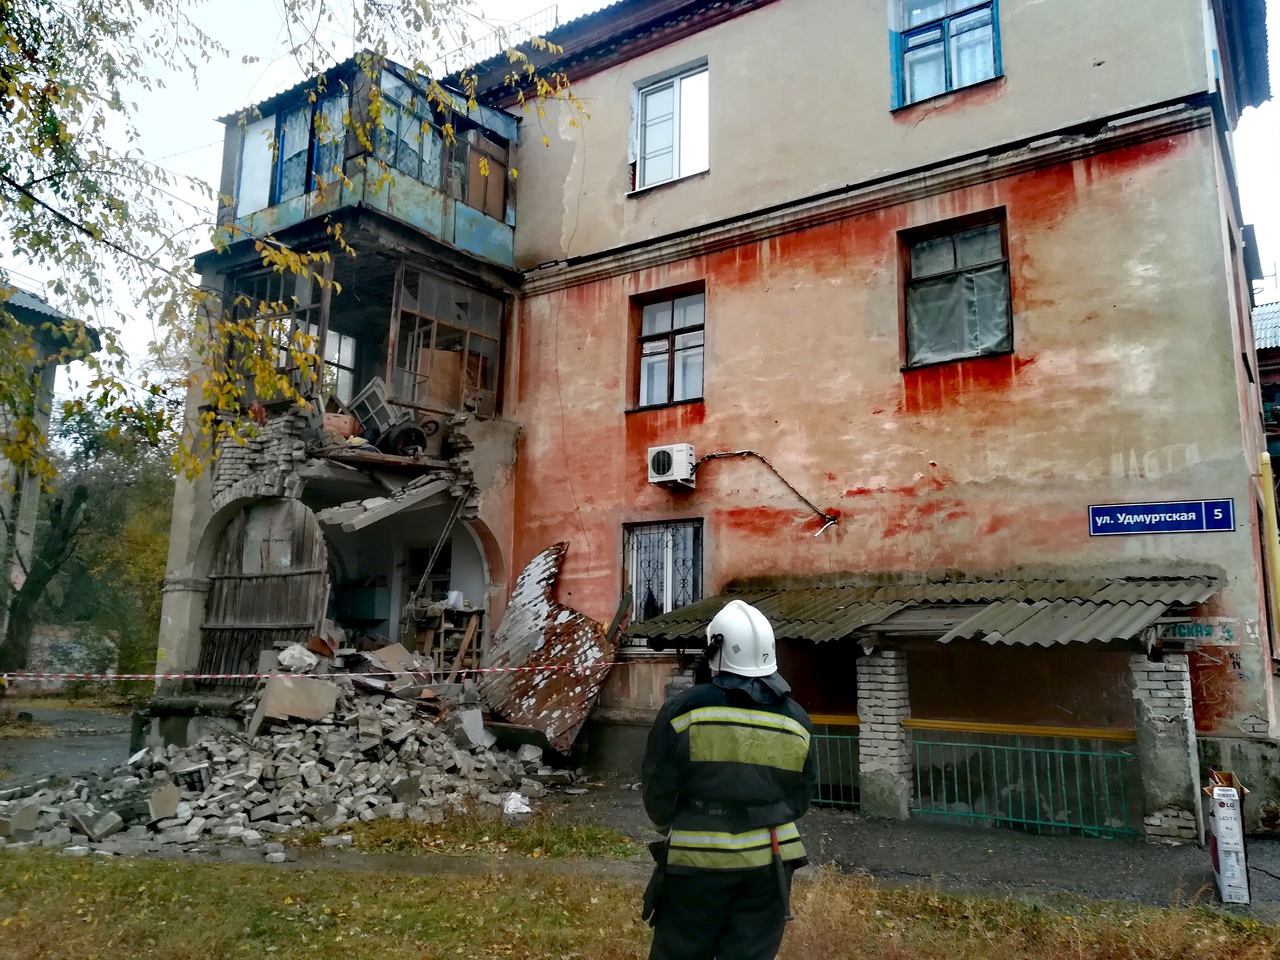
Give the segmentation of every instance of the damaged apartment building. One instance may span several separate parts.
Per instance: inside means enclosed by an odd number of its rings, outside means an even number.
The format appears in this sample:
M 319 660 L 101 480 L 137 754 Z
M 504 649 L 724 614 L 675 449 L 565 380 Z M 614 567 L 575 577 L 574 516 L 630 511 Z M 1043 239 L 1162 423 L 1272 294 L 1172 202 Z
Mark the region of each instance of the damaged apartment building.
M 355 60 L 228 120 L 220 220 L 244 233 L 197 263 L 229 311 L 246 300 L 285 301 L 324 359 L 309 409 L 267 407 L 261 434 L 177 491 L 159 659 L 166 672 L 254 672 L 264 652 L 337 624 L 347 643 L 404 643 L 435 666 L 577 663 L 593 669 L 480 682 L 493 720 L 540 728 L 600 766 L 634 770 L 647 726 L 667 693 L 693 679 L 707 621 L 731 595 L 757 603 L 777 628 L 782 669 L 815 721 L 822 801 L 879 814 L 1058 833 L 1194 839 L 1204 831 L 1198 791 L 1206 767 L 1233 769 L 1251 790 L 1250 829 L 1280 829 L 1280 754 L 1275 704 L 1277 543 L 1249 317 L 1256 261 L 1236 196 L 1232 134 L 1243 110 L 1269 99 L 1264 0 L 878 0 L 623 0 L 551 30 L 533 62 L 570 78 L 576 98 L 526 113 L 505 81 L 506 58 L 478 65 L 480 105 L 424 109 L 410 73 Z M 262 269 L 252 239 L 267 234 L 299 250 L 331 249 L 339 292 Z M 364 117 L 373 83 L 389 108 L 379 136 L 321 135 Z M 337 256 L 333 222 L 358 253 Z M 455 654 L 471 626 L 476 656 Z M 339 164 L 344 182 L 315 179 Z

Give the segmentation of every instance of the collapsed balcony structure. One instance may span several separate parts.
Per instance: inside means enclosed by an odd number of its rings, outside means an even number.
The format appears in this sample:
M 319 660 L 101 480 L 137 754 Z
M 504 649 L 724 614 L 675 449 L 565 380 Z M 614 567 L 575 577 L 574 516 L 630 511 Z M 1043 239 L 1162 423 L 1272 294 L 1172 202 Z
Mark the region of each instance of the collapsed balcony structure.
M 261 331 L 253 345 L 292 389 L 275 392 L 252 386 L 241 409 L 214 411 L 215 418 L 251 418 L 256 422 L 219 445 L 211 469 L 192 484 L 179 484 L 158 660 L 161 673 L 253 674 L 274 652 L 326 632 L 337 649 L 401 642 L 436 661 L 477 665 L 502 567 L 483 517 L 487 488 L 506 481 L 519 428 L 498 418 L 505 319 L 519 280 L 513 263 L 514 179 L 508 175 L 516 133 L 515 119 L 437 87 L 394 63 L 363 54 L 241 113 L 227 117 L 217 248 L 196 257 L 204 287 L 217 295 L 223 317 Z M 310 259 L 302 272 L 265 265 L 257 244 L 265 235 Z M 232 693 L 252 680 L 205 680 L 196 685 Z M 199 421 L 203 396 L 197 387 L 189 397 L 188 422 Z

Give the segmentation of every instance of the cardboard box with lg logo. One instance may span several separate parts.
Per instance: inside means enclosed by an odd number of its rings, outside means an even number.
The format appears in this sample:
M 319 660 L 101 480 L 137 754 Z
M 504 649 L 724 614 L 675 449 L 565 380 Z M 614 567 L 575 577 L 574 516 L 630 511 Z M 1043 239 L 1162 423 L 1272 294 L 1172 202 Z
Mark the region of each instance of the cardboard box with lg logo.
M 1249 904 L 1250 900 L 1243 820 L 1243 803 L 1248 791 L 1232 773 L 1210 770 L 1210 785 L 1204 788 L 1204 792 L 1210 799 L 1211 812 L 1209 846 L 1215 881 L 1220 898 L 1224 903 Z

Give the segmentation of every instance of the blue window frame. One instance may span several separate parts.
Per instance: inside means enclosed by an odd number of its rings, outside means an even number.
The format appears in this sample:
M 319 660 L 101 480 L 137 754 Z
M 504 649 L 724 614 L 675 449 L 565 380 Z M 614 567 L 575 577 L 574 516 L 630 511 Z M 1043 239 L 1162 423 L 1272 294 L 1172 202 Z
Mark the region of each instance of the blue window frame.
M 893 32 L 894 108 L 901 107 L 998 77 L 1002 72 L 999 31 L 998 0 L 899 0 L 898 31 Z

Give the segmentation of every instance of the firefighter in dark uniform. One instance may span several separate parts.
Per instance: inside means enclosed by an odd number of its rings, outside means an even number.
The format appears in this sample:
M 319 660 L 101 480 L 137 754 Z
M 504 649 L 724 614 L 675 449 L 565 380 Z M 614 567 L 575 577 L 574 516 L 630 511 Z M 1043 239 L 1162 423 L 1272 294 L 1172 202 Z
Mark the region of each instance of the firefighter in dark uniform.
M 694 686 L 662 707 L 651 731 L 643 764 L 643 796 L 648 815 L 669 838 L 664 845 L 654 845 L 659 867 L 646 895 L 646 914 L 656 929 L 649 960 L 774 960 L 788 919 L 791 873 L 807 861 L 795 820 L 806 812 L 816 783 L 816 762 L 809 745 L 813 727 L 805 711 L 788 696 L 790 687 L 777 671 L 774 633 L 763 613 L 736 599 L 720 610 L 707 629 L 711 683 Z

